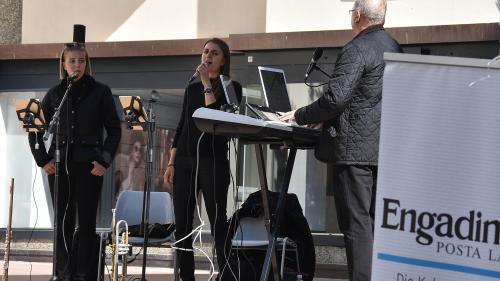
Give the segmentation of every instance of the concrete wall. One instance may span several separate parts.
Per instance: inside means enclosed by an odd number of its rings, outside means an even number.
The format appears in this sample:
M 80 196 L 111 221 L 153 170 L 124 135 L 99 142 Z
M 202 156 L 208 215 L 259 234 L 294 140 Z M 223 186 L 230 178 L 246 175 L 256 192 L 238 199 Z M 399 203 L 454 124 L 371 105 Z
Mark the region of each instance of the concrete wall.
M 0 44 L 13 44 L 22 42 L 21 41 L 22 11 L 22 1 L 14 0 L 0 0 Z

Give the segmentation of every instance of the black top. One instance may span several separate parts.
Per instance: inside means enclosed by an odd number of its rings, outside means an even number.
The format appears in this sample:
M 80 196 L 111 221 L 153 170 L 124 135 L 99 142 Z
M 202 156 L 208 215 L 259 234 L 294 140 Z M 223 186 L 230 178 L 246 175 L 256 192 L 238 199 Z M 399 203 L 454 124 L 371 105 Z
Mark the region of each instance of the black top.
M 110 165 L 120 142 L 121 134 L 120 122 L 110 88 L 106 85 L 98 82 L 90 76 L 84 76 L 79 80 L 74 82 L 68 96 L 66 103 L 62 106 L 60 116 L 60 139 L 61 159 L 64 163 L 66 150 L 69 143 L 68 160 L 75 162 L 88 162 L 97 161 L 105 167 Z M 51 88 L 44 97 L 41 104 L 46 122 L 50 122 L 65 93 L 67 86 L 67 82 L 64 78 L 61 83 Z M 53 137 L 50 149 L 47 154 L 42 138 L 42 134 L 29 133 L 30 147 L 38 166 L 42 167 L 54 158 L 55 146 L 55 137 Z M 103 142 L 103 129 L 106 130 L 107 136 Z M 36 138 L 40 148 L 35 149 Z
M 381 110 L 382 86 L 385 63 L 383 57 L 384 52 L 400 53 L 402 50 L 398 43 L 387 33 L 381 25 L 372 25 L 361 32 L 351 41 L 345 45 L 337 58 L 334 71 L 327 90 L 324 95 L 311 104 L 296 111 L 295 118 L 298 124 L 311 124 L 324 122 L 321 140 L 329 146 L 328 151 L 316 152 L 316 156 L 325 161 L 342 164 L 378 165 L 378 153 Z
M 196 152 L 198 140 L 201 134 L 194 124 L 192 116 L 195 110 L 202 107 L 214 109 L 220 109 L 223 105 L 227 103 L 224 92 L 218 79 L 212 79 L 212 83 L 216 99 L 215 103 L 205 106 L 204 86 L 200 81 L 189 85 L 185 90 L 182 113 L 176 130 L 176 134 L 171 148 L 177 148 L 176 155 L 176 161 L 181 158 L 196 159 L 197 154 Z M 228 137 L 216 136 L 206 133 L 202 139 L 199 146 L 199 157 L 204 158 L 213 157 L 215 151 L 215 158 L 220 159 L 227 159 L 228 145 Z M 237 96 L 239 102 L 241 102 L 242 96 L 242 86 L 234 80 L 233 83 Z

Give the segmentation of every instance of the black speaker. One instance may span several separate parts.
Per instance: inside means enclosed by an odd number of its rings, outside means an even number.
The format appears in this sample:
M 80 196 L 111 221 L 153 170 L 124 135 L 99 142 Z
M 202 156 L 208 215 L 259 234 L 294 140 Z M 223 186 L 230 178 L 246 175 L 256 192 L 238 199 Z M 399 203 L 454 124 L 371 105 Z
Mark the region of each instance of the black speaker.
M 77 24 L 74 25 L 73 34 L 73 41 L 74 43 L 78 43 L 85 44 L 86 29 L 85 25 Z

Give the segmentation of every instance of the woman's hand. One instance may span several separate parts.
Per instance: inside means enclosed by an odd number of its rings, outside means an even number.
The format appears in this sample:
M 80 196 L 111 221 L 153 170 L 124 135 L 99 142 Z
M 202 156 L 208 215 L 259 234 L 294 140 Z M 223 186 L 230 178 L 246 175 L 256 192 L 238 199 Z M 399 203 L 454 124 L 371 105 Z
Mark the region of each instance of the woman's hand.
M 163 181 L 165 189 L 167 192 L 172 193 L 173 191 L 173 182 L 174 172 L 175 170 L 173 165 L 171 164 L 169 164 L 163 176 Z
M 199 65 L 196 70 L 199 74 L 200 79 L 205 88 L 210 87 L 211 87 L 211 84 L 209 74 L 209 70 L 210 64 L 208 63 L 203 63 Z
M 44 165 L 43 170 L 49 175 L 51 175 L 55 173 L 55 164 L 53 160 L 51 160 L 51 161 Z
M 103 176 L 106 170 L 106 168 L 96 161 L 93 161 L 92 163 L 94 166 L 92 170 L 91 169 L 91 174 L 95 176 Z

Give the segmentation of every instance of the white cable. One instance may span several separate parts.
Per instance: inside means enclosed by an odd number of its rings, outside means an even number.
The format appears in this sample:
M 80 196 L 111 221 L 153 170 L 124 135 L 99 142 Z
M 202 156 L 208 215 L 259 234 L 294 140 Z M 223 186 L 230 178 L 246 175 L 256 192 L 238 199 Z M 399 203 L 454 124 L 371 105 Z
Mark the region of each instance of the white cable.
M 184 251 L 189 251 L 193 252 L 196 250 L 202 253 L 208 260 L 210 264 L 210 271 L 211 273 L 208 280 L 211 280 L 214 274 L 214 265 L 212 260 L 206 252 L 202 248 L 203 244 L 201 236 L 201 231 L 205 223 L 201 216 L 198 199 L 197 193 L 198 181 L 199 159 L 199 145 L 205 133 L 203 132 L 200 136 L 197 143 L 197 151 L 195 181 L 195 197 L 197 214 L 200 221 L 200 225 L 192 230 L 191 232 L 182 238 L 174 242 L 171 247 L 174 249 Z M 185 240 L 194 234 L 195 232 L 196 234 L 193 239 L 192 244 L 192 249 L 181 248 L 176 246 L 179 243 Z M 196 240 L 198 240 L 199 238 L 200 248 L 195 247 Z
M 64 246 L 67 257 L 67 262 L 65 267 L 65 271 L 67 270 L 70 264 L 69 260 L 70 261 L 73 257 L 70 257 L 66 238 L 65 229 L 65 225 L 66 217 L 69 206 L 71 199 L 71 187 L 69 170 L 68 165 L 68 155 L 69 153 L 68 142 L 66 138 L 66 145 L 67 145 L 65 153 L 65 165 L 66 177 L 68 184 L 68 195 L 66 199 L 67 203 L 66 204 L 64 213 L 62 221 L 62 233 Z M 54 186 L 54 191 L 56 196 L 59 197 L 60 191 L 60 182 L 58 182 L 57 191 L 57 193 Z M 57 253 L 57 245 L 52 246 L 56 247 L 56 251 Z M 58 204 L 60 204 L 59 202 L 59 198 L 57 198 Z M 55 218 L 56 222 L 59 218 Z M 76 219 L 74 216 L 73 221 Z M 59 206 L 55 206 L 56 209 Z M 55 228 L 54 231 L 58 231 Z M 81 237 L 77 238 L 81 239 Z M 54 243 L 56 242 L 55 240 Z
M 38 222 L 39 212 L 38 206 L 34 192 L 35 184 L 37 178 L 38 172 L 38 166 L 35 170 L 35 174 L 32 185 L 32 193 L 36 211 L 36 216 L 35 223 L 32 229 L 31 230 L 30 234 L 26 247 L 28 250 L 28 257 L 30 269 L 29 274 L 29 280 L 31 281 L 32 275 L 32 263 L 30 257 L 29 245 L 31 241 L 33 234 Z M 37 138 L 37 134 L 35 132 L 36 136 Z

